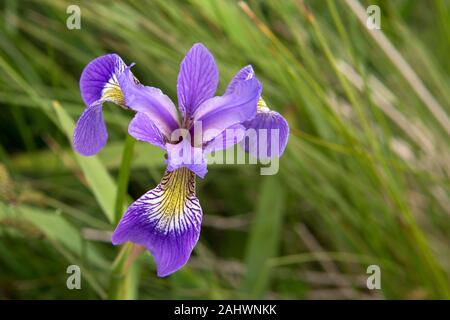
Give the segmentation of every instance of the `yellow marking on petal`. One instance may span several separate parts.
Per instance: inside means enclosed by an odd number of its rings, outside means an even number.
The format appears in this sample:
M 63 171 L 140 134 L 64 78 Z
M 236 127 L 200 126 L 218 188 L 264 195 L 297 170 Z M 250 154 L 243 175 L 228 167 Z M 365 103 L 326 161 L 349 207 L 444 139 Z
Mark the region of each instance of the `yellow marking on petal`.
M 261 96 L 258 101 L 258 105 L 257 103 L 258 108 L 266 107 L 267 106 L 265 101 Z
M 103 91 L 102 95 L 102 99 L 106 101 L 112 102 L 121 106 L 125 105 L 124 97 L 122 92 L 119 86 L 116 87 L 106 88 Z
M 173 215 L 178 213 L 181 214 L 183 213 L 184 205 L 184 201 L 190 193 L 195 193 L 195 174 L 187 168 L 181 168 L 170 172 L 166 172 L 160 184 L 163 191 L 163 216 L 171 217 Z
M 102 100 L 112 102 L 119 105 L 123 107 L 125 107 L 125 102 L 123 93 L 119 85 L 116 75 L 114 74 L 108 81 L 104 87 L 102 93 Z
M 197 225 L 201 219 L 201 208 L 195 195 L 195 173 L 186 168 L 181 168 L 170 172 L 166 171 L 158 187 L 153 190 L 151 195 L 152 199 L 146 200 L 151 202 L 152 209 L 152 213 L 149 218 L 158 220 L 158 228 L 166 233 L 174 230 L 180 232 L 188 229 L 190 225 Z
M 265 101 L 262 97 L 260 97 L 257 104 L 257 111 L 260 112 L 269 112 L 270 110 L 267 105 Z

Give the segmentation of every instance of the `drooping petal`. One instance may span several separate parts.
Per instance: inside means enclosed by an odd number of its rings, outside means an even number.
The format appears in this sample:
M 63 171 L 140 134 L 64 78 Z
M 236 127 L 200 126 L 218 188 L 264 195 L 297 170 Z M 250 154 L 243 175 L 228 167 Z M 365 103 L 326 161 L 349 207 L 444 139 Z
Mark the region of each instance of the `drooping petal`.
M 254 76 L 251 79 L 237 82 L 231 94 L 215 97 L 204 102 L 196 111 L 194 115 L 194 122 L 198 121 L 202 123 L 203 133 L 203 142 L 205 143 L 213 139 L 225 130 L 233 125 L 238 124 L 253 118 L 256 114 L 256 107 L 261 91 L 261 84 Z
M 132 120 L 129 125 L 128 130 L 129 134 L 138 140 L 144 141 L 159 147 L 165 150 L 166 137 L 162 134 L 158 128 L 151 120 L 147 114 L 140 112 L 138 112 Z
M 119 75 L 125 70 L 126 66 L 122 59 L 116 54 L 106 54 L 108 55 L 101 56 L 91 61 L 84 69 L 80 78 L 80 89 L 83 100 L 87 106 L 88 106 L 99 100 L 112 102 L 122 106 L 124 106 L 124 99 L 118 81 Z
M 185 167 L 189 169 L 203 179 L 207 172 L 207 164 L 202 148 L 192 147 L 190 139 L 185 137 L 178 144 L 173 144 L 167 143 L 166 147 L 168 158 L 166 161 L 167 165 L 167 170 L 170 171 L 176 170 L 180 168 Z
M 73 147 L 79 154 L 87 156 L 93 155 L 103 148 L 107 141 L 108 136 L 102 113 L 102 107 L 101 103 L 94 103 L 86 108 L 78 120 L 74 131 L 73 140 Z
M 135 82 L 131 72 L 128 67 L 121 75 L 119 78 L 119 83 L 124 95 L 126 105 L 135 111 L 145 113 L 167 138 L 170 136 L 171 132 L 179 127 L 178 115 L 175 106 L 168 96 L 162 93 L 160 89 L 142 85 Z
M 190 49 L 181 63 L 178 78 L 177 86 L 178 102 L 181 112 L 185 118 L 189 118 L 204 101 L 214 96 L 218 83 L 218 70 L 212 54 L 202 44 L 197 43 Z
M 251 120 L 243 123 L 247 130 L 255 130 L 255 135 L 248 134 L 240 143 L 244 150 L 259 159 L 266 159 L 274 157 L 280 157 L 284 151 L 288 141 L 289 133 L 289 127 L 287 122 L 284 117 L 277 112 L 273 111 L 258 111 L 257 115 Z
M 178 270 L 186 264 L 199 237 L 202 218 L 202 210 L 195 194 L 195 174 L 186 168 L 182 168 L 177 170 L 165 173 L 159 185 L 154 189 L 146 193 L 129 207 L 119 223 L 112 236 L 112 244 L 117 245 L 128 241 L 145 246 L 152 254 L 156 263 L 158 276 L 164 277 Z
M 238 72 L 233 78 L 230 82 L 225 92 L 225 94 L 231 94 L 233 91 L 235 87 L 238 82 L 248 80 L 255 76 L 255 75 L 254 71 L 251 65 L 247 65 L 239 71 Z
M 245 134 L 245 127 L 240 124 L 235 124 L 225 130 L 219 135 L 212 140 L 206 143 L 204 147 L 205 154 L 218 151 L 227 149 L 232 146 L 240 142 L 244 138 Z

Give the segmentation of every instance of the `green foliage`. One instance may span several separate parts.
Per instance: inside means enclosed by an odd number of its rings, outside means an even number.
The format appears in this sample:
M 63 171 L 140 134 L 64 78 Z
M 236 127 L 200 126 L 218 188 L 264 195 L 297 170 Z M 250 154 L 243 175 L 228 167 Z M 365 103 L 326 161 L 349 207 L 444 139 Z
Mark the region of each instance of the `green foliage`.
M 270 280 L 269 259 L 277 255 L 280 235 L 282 227 L 283 210 L 284 202 L 284 194 L 281 186 L 276 176 L 265 178 L 259 194 L 259 199 L 253 224 L 250 229 L 248 242 L 246 252 L 246 274 L 243 283 L 243 289 L 244 295 L 248 295 L 249 298 L 262 298 L 266 290 L 267 285 Z
M 193 298 L 450 298 L 450 152 L 448 118 L 450 110 L 450 41 L 450 8 L 447 1 L 375 1 L 381 8 L 381 30 L 369 31 L 357 15 L 373 2 L 352 0 L 332 1 L 203 1 L 81 1 L 81 30 L 66 29 L 66 9 L 72 1 L 3 1 L 0 10 L 0 82 L 0 298 Z M 251 62 L 264 87 L 263 95 L 268 105 L 286 116 L 292 130 L 288 146 L 280 162 L 280 172 L 274 177 L 260 176 L 258 166 L 211 166 L 205 180 L 199 181 L 197 190 L 204 212 L 204 222 L 199 244 L 185 268 L 169 278 L 157 279 L 152 257 L 147 253 L 136 259 L 134 247 L 113 247 L 108 240 L 122 208 L 158 183 L 164 169 L 163 154 L 160 149 L 127 138 L 127 125 L 133 114 L 108 105 L 104 106 L 109 135 L 108 146 L 96 157 L 80 157 L 71 150 L 70 143 L 74 122 L 84 109 L 77 83 L 84 65 L 105 52 L 118 52 L 127 63 L 136 62 L 135 72 L 141 82 L 160 88 L 176 102 L 176 80 L 180 60 L 194 42 L 203 42 L 213 52 L 220 71 L 220 92 L 238 69 Z M 82 291 L 68 290 L 65 285 L 67 265 L 76 263 L 82 267 Z M 373 263 L 381 267 L 382 291 L 366 289 L 366 268 Z

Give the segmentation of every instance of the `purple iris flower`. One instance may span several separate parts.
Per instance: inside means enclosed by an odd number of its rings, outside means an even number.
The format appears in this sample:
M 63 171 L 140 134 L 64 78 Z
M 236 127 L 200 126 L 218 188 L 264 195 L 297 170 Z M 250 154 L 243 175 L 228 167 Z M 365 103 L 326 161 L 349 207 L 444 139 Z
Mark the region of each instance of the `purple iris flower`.
M 202 44 L 194 44 L 181 63 L 177 85 L 179 112 L 170 98 L 158 89 L 140 84 L 119 56 L 113 54 L 100 57 L 92 61 L 84 70 L 80 80 L 81 94 L 87 106 L 77 123 L 73 140 L 74 149 L 85 156 L 97 153 L 106 144 L 107 134 L 102 115 L 102 103 L 108 101 L 136 112 L 128 128 L 129 135 L 159 147 L 167 151 L 167 170 L 158 186 L 144 194 L 128 208 L 112 235 L 112 243 L 116 245 L 129 241 L 146 247 L 154 256 L 158 276 L 166 276 L 180 269 L 188 260 L 199 237 L 202 218 L 202 209 L 195 192 L 196 175 L 203 178 L 207 172 L 206 153 L 225 149 L 239 142 L 245 150 L 259 158 L 269 158 L 282 155 L 287 143 L 289 130 L 286 120 L 278 113 L 270 110 L 261 97 L 262 88 L 250 65 L 241 69 L 232 80 L 222 96 L 214 96 L 218 83 L 218 70 L 212 55 Z M 245 139 L 243 134 L 228 135 L 229 130 L 242 132 L 247 129 L 265 129 L 280 132 L 275 142 L 270 135 Z M 262 145 L 268 146 L 262 154 L 260 149 Z

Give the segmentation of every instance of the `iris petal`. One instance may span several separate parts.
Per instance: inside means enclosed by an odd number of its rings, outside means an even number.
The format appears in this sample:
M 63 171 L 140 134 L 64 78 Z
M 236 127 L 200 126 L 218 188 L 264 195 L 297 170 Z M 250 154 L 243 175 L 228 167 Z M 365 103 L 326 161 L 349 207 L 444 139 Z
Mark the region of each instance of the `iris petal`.
M 205 154 L 218 151 L 227 149 L 234 145 L 238 143 L 244 138 L 245 134 L 245 128 L 242 124 L 237 124 L 230 127 L 225 130 L 219 135 L 212 140 L 205 144 Z
M 257 109 L 256 107 L 261 91 L 261 83 L 254 77 L 248 80 L 237 82 L 232 93 L 210 99 L 204 102 L 196 111 L 194 115 L 194 121 L 201 121 L 203 130 L 203 142 L 205 143 L 213 139 L 225 130 L 225 129 L 253 118 L 256 114 Z
M 225 94 L 231 94 L 234 90 L 238 82 L 248 80 L 255 76 L 254 70 L 253 69 L 251 65 L 246 65 L 248 66 L 243 67 L 233 78 L 230 82 L 225 92 Z
M 145 113 L 138 112 L 130 123 L 128 129 L 129 134 L 138 140 L 144 141 L 159 147 L 165 149 L 166 138 L 160 131 L 158 128 Z
M 118 83 L 118 76 L 122 73 L 126 66 L 122 59 L 116 54 L 109 54 L 99 57 L 90 62 L 84 69 L 80 78 L 80 89 L 83 100 L 88 106 L 95 102 L 100 100 L 112 102 L 123 106 L 124 99 Z
M 181 113 L 183 114 L 184 118 L 189 118 L 195 111 L 201 103 L 214 96 L 218 83 L 218 70 L 212 54 L 201 44 L 197 43 L 190 49 L 181 63 L 178 78 L 177 87 L 178 101 Z
M 167 138 L 170 138 L 171 132 L 179 127 L 178 115 L 175 106 L 168 96 L 162 93 L 162 91 L 156 88 L 145 86 L 135 82 L 134 78 L 128 67 L 119 77 L 119 83 L 124 95 L 126 105 L 135 111 L 145 113 Z
M 251 120 L 244 123 L 243 125 L 248 129 L 254 129 L 256 134 L 257 135 L 249 135 L 245 138 L 240 143 L 244 150 L 259 159 L 265 159 L 275 157 L 273 156 L 280 157 L 283 153 L 288 141 L 289 131 L 289 127 L 287 122 L 284 117 L 277 112 L 273 111 L 265 111 L 263 112 L 258 112 L 256 116 Z
M 152 254 L 156 263 L 158 276 L 164 277 L 178 270 L 186 264 L 199 237 L 202 218 L 202 211 L 199 201 L 195 195 L 195 174 L 186 168 L 182 168 L 171 172 L 167 171 L 158 186 L 145 194 L 130 206 L 120 221 L 112 236 L 112 242 L 116 245 L 128 241 L 145 246 Z
M 90 156 L 95 154 L 103 148 L 107 141 L 108 136 L 102 113 L 102 107 L 101 103 L 95 103 L 87 107 L 78 120 L 75 129 L 73 137 L 73 147 L 78 153 L 86 156 Z

